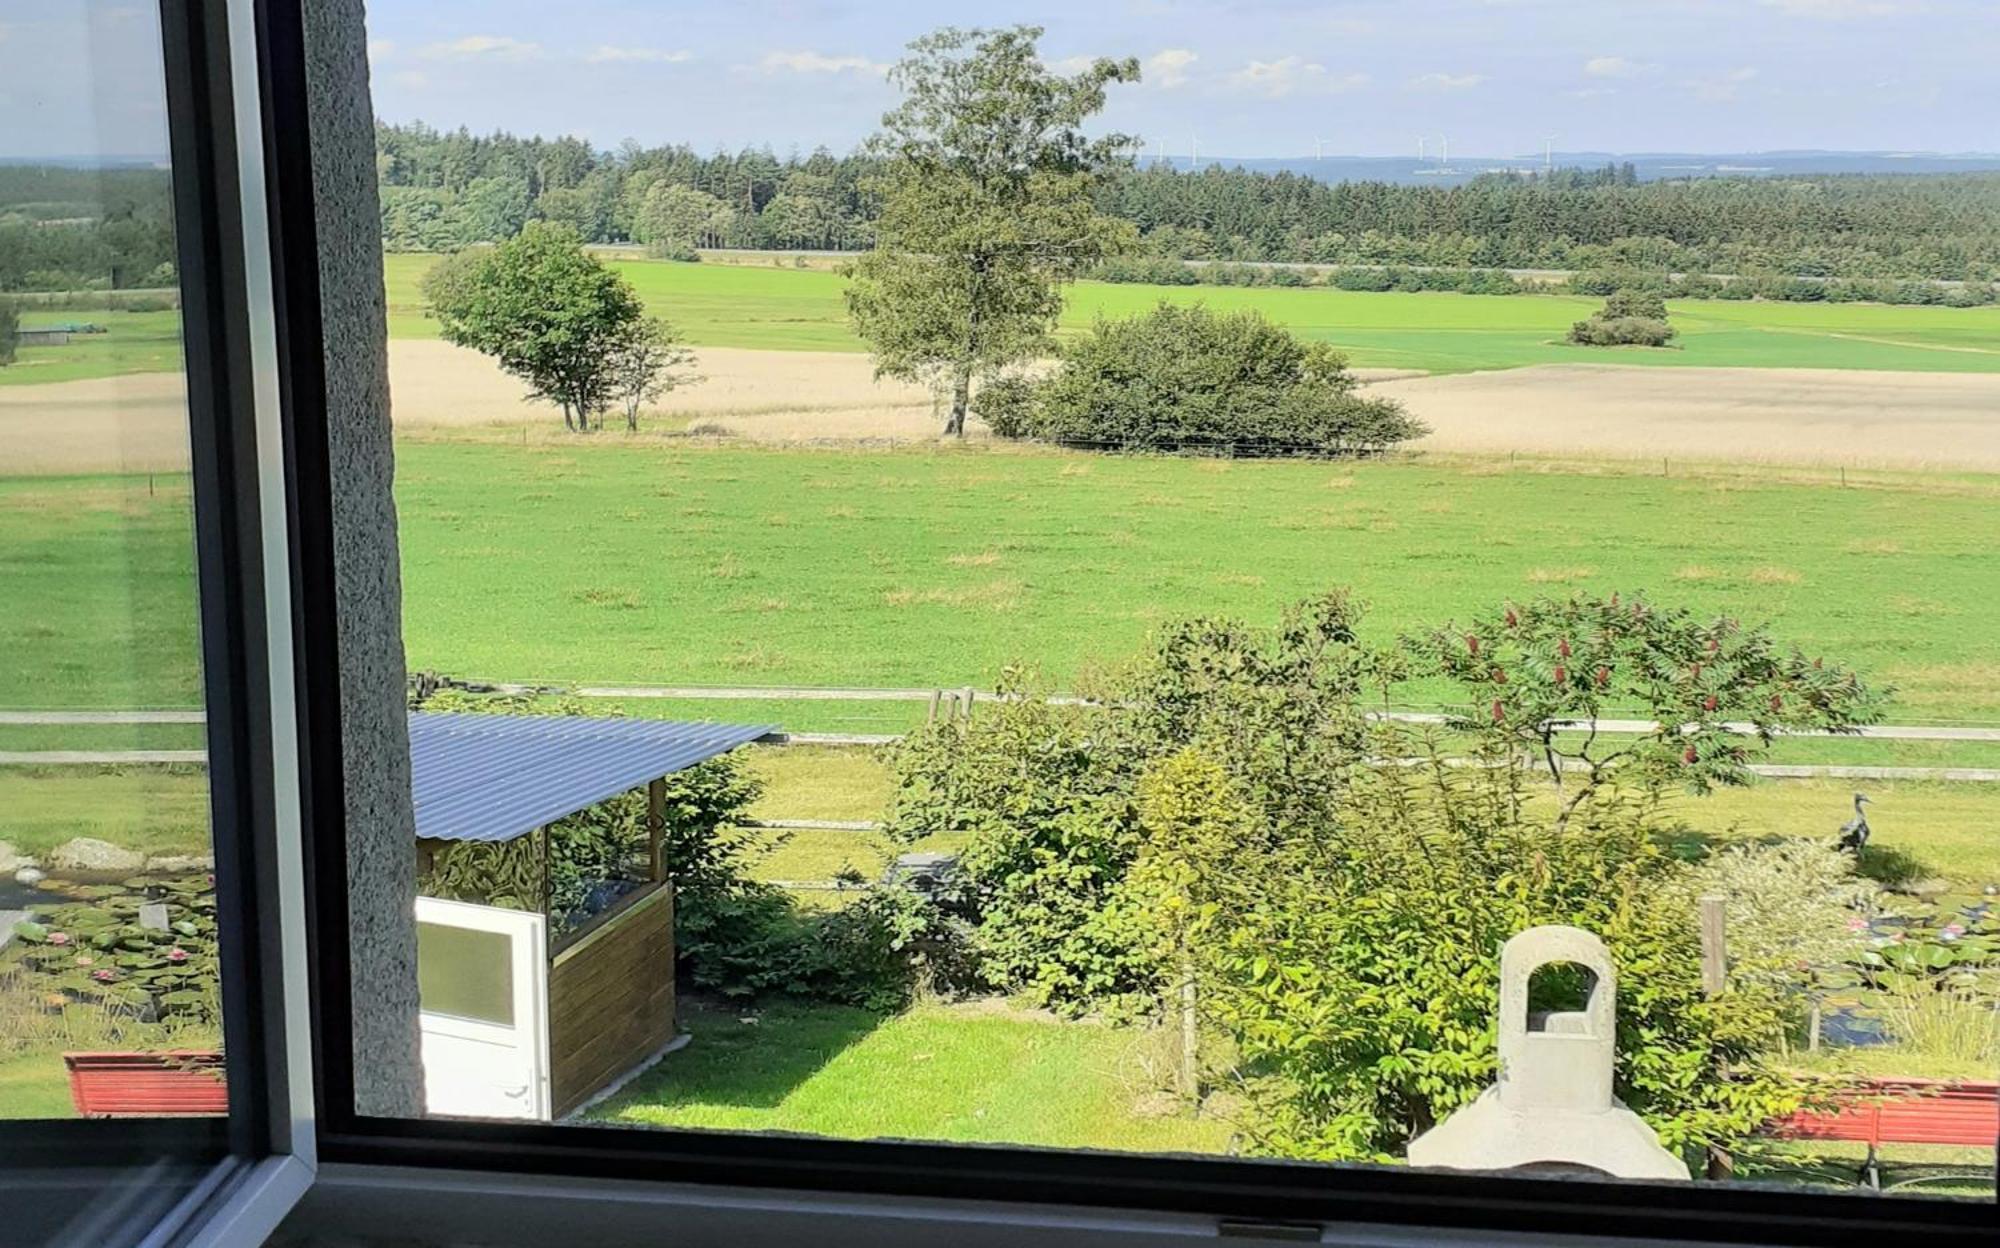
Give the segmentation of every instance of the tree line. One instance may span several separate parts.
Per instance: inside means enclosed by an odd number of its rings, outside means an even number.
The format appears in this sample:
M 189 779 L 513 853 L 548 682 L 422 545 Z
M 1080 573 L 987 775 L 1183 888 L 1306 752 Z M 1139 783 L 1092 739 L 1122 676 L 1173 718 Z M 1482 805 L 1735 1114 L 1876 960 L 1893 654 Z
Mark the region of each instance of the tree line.
M 1882 279 L 1992 280 L 2000 276 L 2000 174 L 1724 177 L 1638 182 L 1627 169 L 1559 170 L 1548 176 L 1491 175 L 1452 187 L 1366 182 L 1323 183 L 1308 177 L 1212 167 L 1195 173 L 1120 160 L 1093 188 L 1097 211 L 1136 227 L 1139 255 L 1170 259 L 1487 268 L 1640 269 L 1645 271 Z M 873 245 L 882 204 L 868 189 L 879 153 L 778 155 L 765 148 L 702 155 L 684 144 L 597 151 L 581 140 L 438 130 L 419 124 L 377 126 L 384 238 L 391 250 L 446 250 L 509 237 L 531 218 L 566 223 L 588 243 L 646 243 L 666 254 L 689 254 L 698 247 L 865 250 Z
M 47 291 L 148 288 L 175 284 L 175 255 L 170 186 L 166 172 L 151 168 L 89 169 L 37 166 L 0 167 L 0 291 Z

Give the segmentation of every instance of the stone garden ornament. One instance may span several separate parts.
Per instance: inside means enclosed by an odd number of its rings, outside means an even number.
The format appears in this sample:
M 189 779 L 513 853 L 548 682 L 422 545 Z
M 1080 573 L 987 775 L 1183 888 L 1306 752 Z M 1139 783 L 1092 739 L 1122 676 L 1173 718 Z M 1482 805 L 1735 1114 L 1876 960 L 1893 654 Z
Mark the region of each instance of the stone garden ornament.
M 1547 925 L 1517 933 L 1502 946 L 1497 1083 L 1410 1144 L 1408 1158 L 1412 1165 L 1473 1170 L 1535 1169 L 1592 1171 L 1621 1178 L 1688 1181 L 1687 1165 L 1662 1147 L 1652 1129 L 1614 1097 L 1616 974 L 1607 949 L 1597 935 L 1571 926 Z M 1583 1009 L 1530 1016 L 1530 979 L 1541 966 L 1571 963 L 1590 973 L 1589 995 Z

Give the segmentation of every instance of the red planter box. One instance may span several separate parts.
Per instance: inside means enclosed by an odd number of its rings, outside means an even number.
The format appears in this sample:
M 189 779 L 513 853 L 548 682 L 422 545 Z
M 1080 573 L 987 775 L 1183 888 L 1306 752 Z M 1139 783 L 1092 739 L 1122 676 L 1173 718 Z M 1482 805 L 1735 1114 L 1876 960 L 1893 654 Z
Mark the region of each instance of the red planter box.
M 64 1053 L 74 1106 L 85 1118 L 219 1116 L 228 1111 L 227 1089 L 221 1055 L 214 1052 L 187 1051 L 158 1053 L 114 1052 Z

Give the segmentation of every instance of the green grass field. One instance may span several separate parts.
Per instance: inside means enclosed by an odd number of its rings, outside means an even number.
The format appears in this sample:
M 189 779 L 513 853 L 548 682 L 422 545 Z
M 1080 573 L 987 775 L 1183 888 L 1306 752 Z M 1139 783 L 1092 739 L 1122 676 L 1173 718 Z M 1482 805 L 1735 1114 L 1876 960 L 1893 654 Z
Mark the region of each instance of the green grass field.
M 1256 308 L 1304 337 L 1332 342 L 1346 350 L 1355 365 L 1453 372 L 1555 363 L 1591 363 L 2000 372 L 2000 308 L 1967 309 L 1701 301 L 1673 305 L 1681 350 L 1610 352 L 1553 342 L 1602 303 L 1597 299 L 1538 295 L 1500 296 L 1346 292 L 1328 289 L 1169 287 L 1080 283 L 1069 292 L 1063 325 L 1074 330 L 1099 317 L 1129 317 L 1163 299 L 1224 309 Z M 823 271 L 619 260 L 611 263 L 634 284 L 654 313 L 667 317 L 694 345 L 793 350 L 859 351 L 864 348 L 847 327 L 840 275 Z M 435 257 L 397 253 L 386 258 L 391 337 L 436 337 L 437 327 L 424 313 L 419 281 Z
M 66 346 L 22 346 L 13 365 L 0 369 L 0 386 L 70 381 L 147 372 L 179 372 L 183 365 L 178 311 L 136 312 L 103 309 L 86 311 L 31 309 L 22 313 L 22 328 L 72 323 L 88 323 L 105 326 L 107 333 L 74 336 Z
M 1646 588 L 1659 600 L 1774 622 L 1783 637 L 1898 686 L 1895 721 L 2000 722 L 2000 635 L 1983 625 L 2000 599 L 2000 564 L 1990 552 L 1995 482 L 1938 475 L 1877 478 L 1844 490 L 1773 475 L 1664 478 L 1609 468 L 1567 472 L 1487 460 L 1360 463 L 1238 463 L 981 450 L 869 452 L 686 448 L 610 437 L 571 444 L 406 440 L 398 454 L 406 636 L 411 667 L 507 681 L 990 687 L 1004 664 L 1027 660 L 1060 685 L 1092 664 L 1123 661 L 1167 618 L 1204 611 L 1267 621 L 1297 596 L 1347 584 L 1371 604 L 1375 638 L 1521 596 Z M 187 706 L 198 700 L 186 499 L 137 481 L 49 478 L 0 482 L 0 552 L 10 592 L 0 599 L 0 707 Z
M 1775 622 L 1784 637 L 1900 686 L 1899 718 L 2000 721 L 2000 637 L 1976 623 L 2000 597 L 2000 566 L 1990 556 L 1993 483 L 1924 476 L 1850 490 L 1731 477 L 1672 479 L 1616 472 L 1550 472 L 1492 462 L 1244 463 L 986 451 L 690 450 L 604 439 L 584 444 L 405 442 L 399 456 L 407 640 L 412 666 L 492 679 L 594 682 L 990 687 L 1003 665 L 1025 660 L 1061 684 L 1091 664 L 1123 661 L 1167 618 L 1204 611 L 1272 621 L 1282 603 L 1334 586 L 1351 585 L 1371 606 L 1375 638 L 1534 593 L 1648 589 L 1660 600 Z

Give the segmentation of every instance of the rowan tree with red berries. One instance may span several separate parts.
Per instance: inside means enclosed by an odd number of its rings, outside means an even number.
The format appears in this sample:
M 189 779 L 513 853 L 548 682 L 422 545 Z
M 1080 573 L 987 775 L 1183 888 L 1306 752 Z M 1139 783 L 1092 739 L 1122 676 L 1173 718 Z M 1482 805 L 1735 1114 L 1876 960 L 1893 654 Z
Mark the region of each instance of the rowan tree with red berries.
M 1546 771 L 1558 794 L 1558 828 L 1597 791 L 1614 779 L 1656 793 L 1677 785 L 1695 793 L 1748 781 L 1748 764 L 1784 732 L 1852 733 L 1879 719 L 1888 691 L 1872 689 L 1852 670 L 1777 643 L 1766 624 L 1747 627 L 1736 619 L 1655 606 L 1643 597 L 1614 594 L 1523 602 L 1403 639 L 1420 675 L 1443 676 L 1464 690 L 1463 709 L 1450 717 L 1450 727 L 1476 735 L 1490 750 L 1526 756 Z M 1609 719 L 1646 720 L 1644 732 L 1606 732 Z

